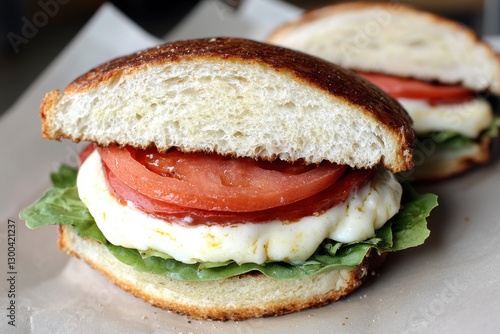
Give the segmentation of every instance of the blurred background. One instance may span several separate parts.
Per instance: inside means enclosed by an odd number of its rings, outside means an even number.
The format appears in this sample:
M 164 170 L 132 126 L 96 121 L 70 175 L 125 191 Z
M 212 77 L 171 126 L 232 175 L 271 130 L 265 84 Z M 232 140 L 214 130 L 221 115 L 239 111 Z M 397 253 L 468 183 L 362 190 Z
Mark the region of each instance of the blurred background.
M 95 12 L 106 1 L 97 0 L 0 0 L 0 115 L 9 108 L 29 85 L 71 40 Z M 406 3 L 453 19 L 468 25 L 480 35 L 487 34 L 499 34 L 500 9 L 499 0 L 392 0 L 390 2 Z M 158 37 L 162 37 L 184 17 L 200 0 L 165 1 L 157 0 L 108 0 L 148 32 Z M 345 1 L 323 0 L 282 0 L 308 10 L 326 5 Z M 21 30 L 34 20 L 38 20 L 39 28 L 33 26 L 33 30 Z M 239 0 L 212 0 L 236 4 Z M 25 40 L 26 33 L 33 36 Z M 42 11 L 48 15 L 38 15 Z

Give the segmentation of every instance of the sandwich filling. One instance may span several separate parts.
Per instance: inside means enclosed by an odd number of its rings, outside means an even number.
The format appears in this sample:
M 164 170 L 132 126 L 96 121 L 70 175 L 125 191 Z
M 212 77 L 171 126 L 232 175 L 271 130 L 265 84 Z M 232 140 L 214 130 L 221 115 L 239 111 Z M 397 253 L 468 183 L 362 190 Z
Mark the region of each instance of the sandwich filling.
M 77 181 L 79 196 L 94 218 L 96 223 L 108 241 L 115 245 L 146 251 L 158 251 L 184 263 L 233 261 L 237 263 L 255 263 L 260 264 L 270 261 L 303 262 L 311 256 L 325 238 L 345 243 L 359 242 L 375 237 L 375 230 L 380 228 L 399 211 L 402 192 L 401 186 L 392 174 L 384 169 L 378 170 L 371 181 L 359 189 L 355 189 L 348 195 L 346 200 L 320 213 L 300 218 L 294 221 L 287 221 L 276 219 L 258 223 L 247 222 L 243 221 L 237 224 L 182 224 L 165 220 L 141 210 L 132 202 L 122 203 L 113 195 L 108 186 L 99 153 L 96 149 L 85 161 L 80 168 Z
M 491 125 L 494 120 L 492 108 L 490 104 L 486 99 L 475 96 L 475 92 L 458 85 L 447 85 L 425 82 L 420 80 L 381 74 L 358 72 L 361 76 L 375 84 L 388 94 L 399 101 L 413 120 L 415 132 L 419 138 L 429 137 L 441 132 L 458 135 L 475 141 Z
M 299 279 L 335 270 L 351 269 L 361 264 L 371 249 L 380 253 L 393 252 L 421 245 L 429 235 L 426 219 L 437 203 L 435 194 L 417 194 L 407 182 L 398 185 L 391 173 L 381 170 L 368 174 L 371 178 L 365 182 L 352 182 L 352 176 L 360 176 L 353 171 L 345 173 L 331 187 L 341 189 L 333 194 L 343 200 L 331 206 L 314 214 L 306 214 L 293 220 L 275 219 L 252 221 L 242 220 L 238 223 L 221 222 L 218 215 L 201 218 L 215 217 L 216 221 L 212 224 L 168 219 L 138 207 L 135 202 L 123 202 L 106 182 L 106 170 L 98 151 L 94 151 L 78 169 L 62 165 L 57 172 L 51 174 L 52 186 L 43 196 L 19 213 L 27 226 L 33 229 L 48 225 L 61 225 L 72 230 L 80 237 L 99 244 L 106 248 L 117 260 L 130 266 L 137 271 L 159 275 L 182 281 L 203 281 L 224 279 L 252 272 L 259 272 L 271 278 L 280 280 Z M 314 204 L 317 194 L 307 198 L 305 203 Z M 345 191 L 345 184 L 350 185 L 350 191 Z M 332 193 L 328 187 L 325 194 Z M 288 209 L 293 203 L 282 207 Z M 279 212 L 283 210 L 270 209 Z

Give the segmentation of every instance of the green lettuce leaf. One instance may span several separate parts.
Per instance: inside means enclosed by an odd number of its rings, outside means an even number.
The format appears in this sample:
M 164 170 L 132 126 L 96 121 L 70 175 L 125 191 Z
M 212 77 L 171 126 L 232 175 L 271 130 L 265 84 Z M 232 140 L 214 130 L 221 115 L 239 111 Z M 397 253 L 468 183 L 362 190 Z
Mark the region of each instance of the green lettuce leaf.
M 496 114 L 495 114 L 492 122 L 488 128 L 485 132 L 485 135 L 494 138 L 492 137 L 496 137 L 500 136 L 500 115 Z
M 459 133 L 454 131 L 447 131 L 440 131 L 429 134 L 426 136 L 422 136 L 421 141 L 425 141 L 426 137 L 428 140 L 429 138 L 439 145 L 440 147 L 454 149 L 459 149 L 464 148 L 475 143 L 477 140 L 463 135 Z M 496 114 L 493 117 L 492 121 L 487 129 L 483 131 L 480 137 L 489 137 L 494 138 L 500 136 L 500 116 Z
M 442 147 L 448 148 L 459 149 L 464 148 L 474 143 L 476 141 L 473 139 L 465 136 L 459 133 L 452 131 L 442 131 L 432 135 L 432 140 Z
M 107 241 L 78 195 L 76 187 L 76 170 L 62 165 L 59 171 L 51 176 L 54 186 L 33 204 L 21 211 L 20 218 L 25 221 L 27 226 L 32 229 L 47 225 L 65 225 L 73 227 L 81 237 L 93 239 L 106 246 L 117 259 L 139 271 L 162 275 L 181 280 L 198 281 L 222 279 L 254 271 L 259 271 L 272 278 L 284 280 L 301 278 L 333 270 L 350 269 L 360 264 L 369 250 L 374 248 L 381 252 L 393 252 L 422 244 L 429 235 L 426 219 L 433 208 L 437 206 L 437 197 L 432 194 L 417 194 L 409 184 L 403 184 L 404 194 L 401 211 L 376 232 L 376 236 L 363 242 L 345 244 L 328 239 L 323 242 L 309 259 L 302 263 L 272 262 L 261 264 L 250 263 L 238 264 L 232 261 L 221 263 L 201 263 L 187 264 L 177 261 L 167 254 L 154 250 L 137 250 L 114 245 Z

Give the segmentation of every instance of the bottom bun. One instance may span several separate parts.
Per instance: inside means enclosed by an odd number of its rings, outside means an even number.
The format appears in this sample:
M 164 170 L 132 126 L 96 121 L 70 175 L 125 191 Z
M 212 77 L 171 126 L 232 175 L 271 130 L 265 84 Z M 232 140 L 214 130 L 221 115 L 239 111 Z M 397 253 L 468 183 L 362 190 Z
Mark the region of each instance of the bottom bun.
M 491 137 L 484 137 L 481 142 L 471 144 L 464 148 L 459 149 L 447 148 L 442 148 L 438 147 L 431 155 L 426 155 L 423 151 L 414 153 L 415 161 L 415 169 L 409 172 L 413 173 L 410 178 L 419 181 L 435 181 L 449 178 L 463 173 L 480 164 L 487 163 L 490 159 Z M 422 154 L 422 159 L 417 158 Z
M 132 267 L 117 260 L 106 247 L 94 240 L 79 237 L 71 227 L 60 226 L 59 246 L 61 250 L 86 262 L 92 267 L 104 274 L 111 282 L 136 296 L 158 307 L 199 319 L 230 320 L 241 320 L 257 317 L 283 315 L 308 308 L 319 307 L 335 301 L 358 288 L 369 272 L 377 268 L 385 260 L 385 255 L 373 250 L 369 252 L 362 263 L 352 270 L 338 270 L 316 275 L 303 279 L 281 281 L 269 278 L 258 272 L 254 272 L 226 279 L 200 282 L 181 281 L 154 274 L 135 271 Z

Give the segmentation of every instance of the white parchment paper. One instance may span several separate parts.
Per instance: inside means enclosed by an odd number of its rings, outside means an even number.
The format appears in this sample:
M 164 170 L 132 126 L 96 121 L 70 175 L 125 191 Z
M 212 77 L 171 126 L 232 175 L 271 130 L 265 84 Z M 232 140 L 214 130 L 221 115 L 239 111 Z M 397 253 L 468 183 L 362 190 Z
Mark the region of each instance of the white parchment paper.
M 76 163 L 76 145 L 69 142 L 55 142 L 41 139 L 38 106 L 44 94 L 53 89 L 62 88 L 78 75 L 106 60 L 156 44 L 161 41 L 148 35 L 111 5 L 104 5 L 90 22 L 0 120 L 0 176 L 1 180 L 0 203 L 1 222 L 0 237 L 0 309 L 0 333 L 289 333 L 500 333 L 500 159 L 462 177 L 422 189 L 432 191 L 440 195 L 440 206 L 430 220 L 431 236 L 424 246 L 390 255 L 385 265 L 356 292 L 341 301 L 326 307 L 275 318 L 257 319 L 240 322 L 199 321 L 158 309 L 122 291 L 86 265 L 59 252 L 56 244 L 57 228 L 26 229 L 17 212 L 42 194 L 49 185 L 48 175 L 62 162 Z M 273 28 L 300 14 L 302 10 L 276 1 L 248 0 L 236 11 L 212 0 L 202 2 L 178 27 L 165 36 L 165 40 L 214 36 L 237 36 L 263 40 Z M 16 297 L 16 328 L 8 325 L 9 289 L 7 259 L 7 219 L 16 223 Z

